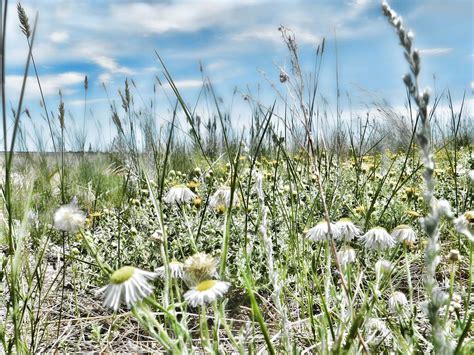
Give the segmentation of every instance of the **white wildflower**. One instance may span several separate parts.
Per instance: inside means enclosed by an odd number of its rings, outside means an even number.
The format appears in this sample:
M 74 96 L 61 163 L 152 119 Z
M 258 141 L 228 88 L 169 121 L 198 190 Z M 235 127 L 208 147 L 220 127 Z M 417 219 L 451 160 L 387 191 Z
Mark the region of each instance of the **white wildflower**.
M 325 220 L 318 223 L 318 224 L 307 231 L 306 236 L 311 240 L 317 242 L 327 240 L 332 240 L 329 231 L 328 224 Z M 330 228 L 333 240 L 339 240 L 339 230 L 335 223 L 330 223 Z
M 352 247 L 348 246 L 344 246 L 337 252 L 337 256 L 341 265 L 345 266 L 355 261 L 356 257 L 356 255 L 355 251 Z
M 220 186 L 216 191 L 210 198 L 209 204 L 212 208 L 216 208 L 222 205 L 226 207 L 224 208 L 229 208 L 230 206 L 232 193 L 231 195 L 231 187 L 227 186 Z M 232 201 L 232 206 L 234 206 L 239 203 L 239 200 L 237 195 L 234 190 L 234 195 Z
M 365 248 L 375 250 L 382 250 L 390 248 L 394 246 L 395 242 L 393 238 L 384 228 L 380 227 L 376 227 L 371 229 L 365 234 L 361 238 Z
M 339 231 L 339 236 L 341 240 L 349 241 L 358 236 L 361 234 L 361 231 L 350 219 L 344 218 L 342 219 L 341 219 L 337 222 L 335 224 Z
M 417 237 L 415 232 L 409 225 L 401 224 L 403 225 L 398 225 L 392 232 L 391 236 L 399 243 L 403 243 L 408 246 L 412 246 L 417 241 Z
M 398 291 L 394 291 L 396 292 L 393 292 L 388 301 L 388 304 L 390 312 L 397 314 L 404 310 L 404 309 L 408 303 L 408 301 L 404 293 Z
M 170 204 L 175 203 L 185 203 L 189 202 L 195 198 L 196 196 L 188 187 L 182 184 L 178 185 L 176 185 L 170 188 L 170 189 L 167 193 L 164 199 L 165 202 Z
M 184 264 L 178 261 L 174 260 L 173 259 L 170 263 L 169 261 L 168 267 L 170 271 L 171 277 L 174 279 L 182 279 L 184 275 Z M 159 276 L 163 278 L 166 276 L 165 273 L 165 268 L 166 267 L 162 266 L 156 270 L 156 272 Z
M 220 297 L 225 294 L 230 286 L 230 283 L 222 281 L 216 280 L 205 280 L 193 287 L 184 294 L 185 299 L 191 306 L 195 307 L 199 305 L 201 306 L 207 303 L 213 302 Z
M 139 301 L 149 296 L 153 291 L 148 281 L 157 277 L 156 273 L 146 271 L 130 266 L 124 266 L 113 273 L 110 278 L 110 283 L 98 291 L 100 293 L 105 292 L 103 305 L 117 311 L 121 304 L 124 300 L 129 309 Z

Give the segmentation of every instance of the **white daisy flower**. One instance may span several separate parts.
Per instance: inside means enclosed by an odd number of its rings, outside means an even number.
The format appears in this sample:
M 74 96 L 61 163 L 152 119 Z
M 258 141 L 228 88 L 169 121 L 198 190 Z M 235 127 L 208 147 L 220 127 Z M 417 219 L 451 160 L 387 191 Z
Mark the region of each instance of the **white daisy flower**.
M 398 291 L 394 291 L 396 292 L 393 292 L 388 301 L 388 306 L 391 313 L 396 314 L 397 314 L 404 310 L 404 309 L 408 303 L 408 301 L 404 293 Z
M 217 189 L 215 193 L 210 197 L 209 204 L 212 208 L 217 208 L 217 207 L 222 205 L 226 207 L 227 208 L 229 208 L 230 204 L 231 196 L 231 187 L 227 186 L 221 186 L 221 187 Z M 234 191 L 234 194 L 232 204 L 234 206 L 239 203 L 239 200 L 237 195 Z
M 213 257 L 205 253 L 200 252 L 195 254 L 187 259 L 184 263 L 184 269 L 185 273 L 184 278 L 188 283 L 194 285 L 200 282 L 211 278 L 217 276 L 217 265 L 218 261 Z
M 371 229 L 365 234 L 361 238 L 365 248 L 369 249 L 378 250 L 382 250 L 390 248 L 394 246 L 395 242 L 393 238 L 384 228 L 380 227 L 376 227 Z
M 187 186 L 183 184 L 179 184 L 172 187 L 170 189 L 167 193 L 164 199 L 165 202 L 169 204 L 178 203 L 185 203 L 189 202 L 195 198 L 196 196 Z
M 75 199 L 69 204 L 61 206 L 54 214 L 54 227 L 59 230 L 67 232 L 75 232 L 84 225 L 86 218 L 86 214 L 80 210 Z
M 345 266 L 355 261 L 356 257 L 356 255 L 355 251 L 352 247 L 348 246 L 343 246 L 337 253 L 338 258 L 341 265 Z
M 474 240 L 474 211 L 468 211 L 454 220 L 455 227 L 458 232 L 468 237 L 471 241 Z
M 322 221 L 318 223 L 318 224 L 307 231 L 306 236 L 311 240 L 317 242 L 331 239 L 329 233 L 328 223 L 326 221 Z M 333 240 L 339 240 L 339 230 L 335 223 L 330 223 L 331 232 Z
M 230 283 L 222 281 L 216 280 L 205 280 L 193 287 L 184 294 L 185 299 L 191 306 L 195 307 L 199 305 L 201 306 L 214 301 L 226 293 L 230 287 Z
M 349 241 L 358 236 L 361 234 L 361 230 L 349 219 L 345 218 L 341 218 L 338 222 L 334 223 L 339 230 L 339 235 L 341 240 Z
M 408 225 L 403 224 L 399 225 L 393 230 L 391 235 L 397 242 L 402 243 L 408 246 L 412 246 L 417 241 L 417 237 L 415 231 Z
M 184 275 L 184 264 L 178 261 L 174 260 L 170 261 L 172 262 L 169 262 L 168 266 L 170 270 L 171 277 L 175 279 L 182 279 Z M 162 266 L 156 270 L 156 272 L 160 277 L 164 278 L 165 276 L 165 268 L 166 267 Z
M 98 293 L 105 292 L 103 305 L 116 311 L 124 300 L 129 309 L 139 301 L 149 296 L 153 291 L 152 287 L 149 285 L 148 280 L 151 280 L 159 276 L 155 273 L 146 271 L 130 266 L 124 266 L 113 273 L 110 278 L 110 283 L 98 291 Z

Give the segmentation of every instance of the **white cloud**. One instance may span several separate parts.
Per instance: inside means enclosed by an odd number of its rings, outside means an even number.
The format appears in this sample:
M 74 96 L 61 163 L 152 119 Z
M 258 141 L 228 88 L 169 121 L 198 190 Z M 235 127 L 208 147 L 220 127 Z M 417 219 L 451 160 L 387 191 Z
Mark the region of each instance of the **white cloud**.
M 127 4 L 121 3 L 111 6 L 111 17 L 119 19 L 121 24 L 133 29 L 142 30 L 153 33 L 164 33 L 173 31 L 184 32 L 191 32 L 214 26 L 225 26 L 231 23 L 235 23 L 234 17 L 242 8 L 257 4 L 253 1 L 246 0 L 242 1 L 236 1 L 224 0 L 220 1 L 208 0 L 200 1 L 185 1 L 173 3 L 159 4 L 151 4 L 143 2 L 139 2 Z
M 220 59 L 213 61 L 210 63 L 204 65 L 204 68 L 211 71 L 223 69 L 227 68 L 231 66 L 231 64 L 229 61 L 223 60 L 218 60 Z
M 453 48 L 429 48 L 425 49 L 420 49 L 419 51 L 421 55 L 428 56 L 437 56 L 446 55 L 452 52 L 453 50 Z
M 93 59 L 91 60 L 103 68 L 114 74 L 119 74 L 132 75 L 134 72 L 130 69 L 124 66 L 120 66 L 116 61 L 116 60 L 108 56 L 102 55 L 91 58 Z
M 360 6 L 366 6 L 370 4 L 371 0 L 354 0 L 355 5 Z
M 98 98 L 94 99 L 88 99 L 87 101 L 87 105 L 93 105 L 99 103 L 104 103 L 108 102 L 108 99 L 106 98 Z M 66 103 L 69 105 L 74 106 L 84 106 L 85 102 L 85 100 L 83 99 L 76 99 L 74 100 L 70 100 Z
M 470 86 L 471 90 L 474 90 L 474 81 L 471 81 Z
M 109 73 L 103 73 L 99 75 L 98 79 L 101 84 L 109 84 L 112 80 L 112 75 Z
M 52 32 L 49 37 L 52 42 L 55 43 L 64 43 L 68 41 L 69 37 L 69 33 L 66 31 L 62 31 L 58 32 Z
M 51 75 L 44 75 L 40 77 L 40 80 L 44 96 L 58 95 L 59 90 L 61 90 L 63 94 L 70 94 L 74 91 L 74 87 L 78 84 L 83 83 L 85 75 L 82 73 L 72 71 Z M 7 75 L 5 79 L 6 85 L 6 90 L 9 100 L 17 100 L 20 94 L 23 81 L 23 75 Z M 37 84 L 35 76 L 29 76 L 27 80 L 27 84 L 25 92 L 25 98 L 34 99 L 41 97 Z

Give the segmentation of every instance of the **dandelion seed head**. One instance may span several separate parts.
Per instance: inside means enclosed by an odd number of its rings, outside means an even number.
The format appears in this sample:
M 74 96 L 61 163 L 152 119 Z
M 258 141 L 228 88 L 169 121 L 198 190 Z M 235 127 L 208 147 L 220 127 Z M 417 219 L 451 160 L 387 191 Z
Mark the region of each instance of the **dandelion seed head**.
M 188 258 L 184 263 L 185 279 L 191 283 L 191 284 L 195 284 L 207 279 L 209 279 L 217 275 L 217 260 L 213 257 L 205 253 L 200 252 Z
M 54 227 L 59 230 L 67 232 L 75 232 L 80 228 L 84 226 L 86 219 L 86 214 L 80 210 L 76 203 L 72 202 L 72 203 L 62 206 L 55 212 L 54 217 Z

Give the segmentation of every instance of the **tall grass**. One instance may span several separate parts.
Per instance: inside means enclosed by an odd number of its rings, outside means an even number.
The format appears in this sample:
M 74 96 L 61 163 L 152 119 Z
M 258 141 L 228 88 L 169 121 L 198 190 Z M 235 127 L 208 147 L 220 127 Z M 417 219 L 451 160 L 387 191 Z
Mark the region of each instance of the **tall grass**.
M 384 103 L 377 103 L 379 110 L 344 122 L 341 111 L 341 88 L 337 87 L 335 123 L 330 125 L 330 109 L 321 97 L 320 77 L 329 43 L 324 39 L 317 48 L 314 68 L 307 74 L 301 64 L 296 35 L 284 26 L 279 29 L 288 51 L 290 68 L 279 67 L 279 84 L 267 79 L 276 94 L 269 105 L 247 92 L 244 97 L 252 113 L 250 128 L 237 132 L 202 67 L 203 86 L 196 102 L 188 104 L 162 57 L 155 52 L 160 71 L 152 95 L 169 95 L 170 117 L 158 131 L 155 105 L 146 105 L 133 79 L 126 79 L 117 97 L 109 97 L 110 117 L 116 137 L 104 153 L 85 153 L 88 89 L 89 81 L 85 77 L 83 126 L 64 116 L 67 103 L 60 97 L 57 122 L 52 120 L 41 95 L 54 153 L 22 154 L 16 150 L 23 115 L 34 122 L 35 114 L 23 109 L 25 85 L 31 63 L 41 92 L 41 80 L 33 55 L 36 20 L 32 30 L 25 10 L 18 4 L 17 11 L 29 48 L 22 89 L 10 131 L 6 106 L 5 77 L 5 25 L 7 2 L 2 2 L 1 44 L 4 159 L 2 246 L 0 339 L 4 353 L 70 352 L 269 353 L 469 353 L 472 349 L 472 242 L 456 231 L 449 219 L 448 200 L 456 217 L 472 209 L 472 183 L 466 172 L 474 168 L 469 121 L 463 105 L 455 109 L 450 92 L 435 98 L 430 108 L 428 93 L 422 93 L 418 81 L 421 60 L 413 45 L 413 38 L 390 7 L 384 4 L 383 11 L 397 31 L 411 70 L 406 78 L 406 118 Z M 128 265 L 161 275 L 151 283 L 153 289 L 128 309 L 108 310 L 96 290 L 113 280 L 114 271 Z M 191 271 L 185 262 L 183 277 L 175 277 L 175 262 L 184 262 L 199 251 L 213 257 L 215 270 L 205 278 L 232 285 L 214 301 L 193 306 L 187 293 L 200 285 L 190 279 Z M 385 250 L 371 250 L 362 238 L 342 239 L 337 221 L 345 216 L 365 232 L 379 225 L 390 231 L 399 225 L 410 225 L 418 237 L 413 241 L 400 241 Z M 56 209 L 74 199 L 88 215 L 84 225 L 75 232 L 58 231 L 51 223 Z M 167 203 L 169 191 L 184 185 L 196 196 L 188 202 Z M 446 130 L 440 123 L 436 109 L 442 100 L 447 100 L 451 112 Z M 229 187 L 229 202 L 215 206 L 213 193 L 223 186 Z M 314 241 L 309 238 L 312 226 L 324 229 L 324 240 Z M 204 101 L 209 117 L 201 117 L 196 110 Z

